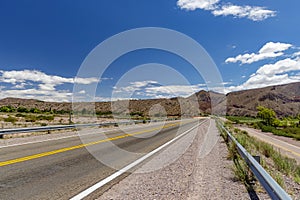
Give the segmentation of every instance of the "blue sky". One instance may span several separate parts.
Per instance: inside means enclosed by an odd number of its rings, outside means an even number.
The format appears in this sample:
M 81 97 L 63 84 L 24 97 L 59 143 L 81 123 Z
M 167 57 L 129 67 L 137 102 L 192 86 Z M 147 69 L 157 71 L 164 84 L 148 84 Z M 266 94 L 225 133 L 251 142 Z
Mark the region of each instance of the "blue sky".
M 10 97 L 33 98 L 50 101 L 71 101 L 73 89 L 74 80 L 82 63 L 88 54 L 100 43 L 114 35 L 127 30 L 144 27 L 159 27 L 171 29 L 182 33 L 192 38 L 205 48 L 217 66 L 224 81 L 225 92 L 254 88 L 300 81 L 300 20 L 300 1 L 248 0 L 243 1 L 231 0 L 153 0 L 149 1 L 133 0 L 104 1 L 90 0 L 45 0 L 41 1 L 35 0 L 18 1 L 10 0 L 0 0 L 0 98 Z M 127 54 L 114 61 L 101 78 L 93 77 L 77 78 L 77 83 L 83 86 L 80 95 L 85 96 L 84 86 L 96 83 L 100 80 L 95 99 L 101 101 L 109 100 L 113 93 L 118 93 L 118 98 L 151 98 L 181 96 L 188 96 L 193 92 L 206 88 L 203 78 L 196 73 L 188 62 L 171 53 L 157 50 L 146 49 Z M 144 70 L 139 69 L 133 74 L 140 73 L 136 76 L 124 76 L 137 66 L 149 63 L 160 63 L 170 67 L 158 72 L 156 67 L 147 66 Z M 179 74 L 172 74 L 172 68 Z M 177 77 L 182 75 L 186 80 Z

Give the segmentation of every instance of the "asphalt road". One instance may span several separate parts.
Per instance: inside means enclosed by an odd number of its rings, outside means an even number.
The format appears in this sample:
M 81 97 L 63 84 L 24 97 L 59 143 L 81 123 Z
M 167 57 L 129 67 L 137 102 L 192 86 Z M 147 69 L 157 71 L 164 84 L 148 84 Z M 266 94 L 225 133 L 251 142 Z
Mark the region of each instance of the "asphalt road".
M 115 172 L 119 168 L 123 167 L 132 162 L 143 154 L 133 154 L 133 156 L 125 156 L 120 153 L 119 149 L 129 152 L 138 153 L 146 153 L 151 151 L 161 145 L 172 139 L 177 135 L 187 130 L 199 122 L 199 120 L 192 121 L 186 121 L 181 125 L 177 122 L 170 122 L 163 127 L 160 123 L 149 126 L 138 126 L 127 129 L 126 133 L 119 130 L 109 131 L 105 133 L 92 134 L 88 134 L 81 137 L 74 137 L 22 145 L 0 148 L 0 199 L 68 199 Z M 109 167 L 96 159 L 90 152 L 102 160 L 112 165 Z M 124 176 L 119 177 L 124 179 Z
M 293 139 L 291 138 L 286 138 L 282 136 L 277 136 L 270 133 L 261 132 L 260 130 L 252 129 L 254 128 L 242 127 L 237 127 L 248 132 L 248 134 L 257 138 L 265 142 L 270 144 L 277 149 L 282 153 L 289 157 L 294 158 L 299 164 L 300 162 L 300 143 L 297 141 L 293 141 Z

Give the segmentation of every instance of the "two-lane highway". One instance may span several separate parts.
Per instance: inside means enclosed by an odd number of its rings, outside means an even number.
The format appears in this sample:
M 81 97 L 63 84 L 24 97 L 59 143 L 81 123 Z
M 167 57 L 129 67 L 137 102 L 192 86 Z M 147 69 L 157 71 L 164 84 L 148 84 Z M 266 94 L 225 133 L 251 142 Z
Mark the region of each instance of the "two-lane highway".
M 135 126 L 126 129 L 126 133 L 120 130 L 116 130 L 91 134 L 87 134 L 80 137 L 73 137 L 8 147 L 0 148 L 0 199 L 68 199 L 79 193 L 94 184 L 112 174 L 118 169 L 127 165 L 140 157 L 143 153 L 147 153 L 169 141 L 177 135 L 189 129 L 199 123 L 199 120 L 189 120 L 180 122 L 169 122 L 164 125 L 158 123 L 147 126 Z M 98 160 L 89 152 L 92 152 L 99 159 L 105 163 L 109 163 L 109 167 Z M 126 152 L 133 152 L 126 154 L 120 154 L 120 150 Z

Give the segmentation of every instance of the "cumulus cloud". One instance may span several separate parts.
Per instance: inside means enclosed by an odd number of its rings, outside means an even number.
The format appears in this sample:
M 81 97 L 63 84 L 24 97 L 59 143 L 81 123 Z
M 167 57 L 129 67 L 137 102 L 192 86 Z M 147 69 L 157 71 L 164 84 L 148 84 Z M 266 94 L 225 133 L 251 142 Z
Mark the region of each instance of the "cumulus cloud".
M 251 63 L 266 59 L 273 58 L 275 58 L 283 55 L 285 51 L 292 47 L 292 45 L 287 43 L 275 42 L 268 42 L 257 52 L 259 53 L 250 53 L 252 54 L 247 53 L 245 54 L 241 54 L 235 57 L 230 57 L 225 60 L 226 63 L 234 63 L 239 62 L 243 64 L 251 64 Z
M 270 17 L 274 17 L 276 14 L 276 12 L 271 10 L 269 10 L 263 7 L 253 6 L 247 6 L 249 5 L 243 6 L 241 6 L 229 4 L 228 5 L 224 5 L 218 9 L 212 11 L 212 14 L 216 16 L 226 16 L 231 15 L 238 18 L 247 18 L 254 21 L 261 21 L 266 19 Z
M 295 52 L 293 55 L 293 57 L 297 57 L 300 56 L 300 52 Z
M 254 21 L 261 21 L 267 19 L 267 18 L 276 16 L 276 12 L 271 10 L 269 10 L 264 7 L 255 6 L 243 5 L 245 6 L 234 5 L 230 3 L 221 5 L 219 0 L 178 0 L 177 5 L 182 9 L 188 10 L 192 11 L 198 9 L 209 10 L 215 16 L 226 16 L 231 15 L 238 18 L 247 18 Z
M 206 89 L 206 85 L 204 84 L 186 85 L 160 85 L 157 81 L 147 80 L 145 81 L 141 81 L 131 82 L 128 86 L 118 87 L 114 87 L 114 91 L 116 94 L 115 98 L 125 98 L 123 97 L 131 98 L 135 98 L 134 94 L 135 95 L 137 95 L 150 98 L 167 98 L 176 97 L 178 96 L 185 97 L 189 96 L 198 91 L 202 89 Z M 127 95 L 131 95 L 130 97 Z
M 219 0 L 178 0 L 177 3 L 178 6 L 182 9 L 190 10 L 201 9 L 208 10 L 212 10 L 216 8 L 216 4 L 219 3 Z
M 293 60 L 290 58 L 285 58 L 287 59 L 277 61 L 276 63 L 272 64 L 267 64 L 263 66 L 257 70 L 257 73 L 260 74 L 271 76 L 273 75 L 280 74 L 287 72 L 300 70 L 300 64 L 299 59 Z
M 34 70 L 21 70 L 19 71 L 13 70 L 11 71 L 0 71 L 0 81 L 2 82 L 14 84 L 21 83 L 26 83 L 27 81 L 38 82 L 42 84 L 38 85 L 42 88 L 40 89 L 46 89 L 53 90 L 55 86 L 60 85 L 66 83 L 88 84 L 95 83 L 93 82 L 98 82 L 98 78 L 81 78 L 77 77 L 73 78 L 67 78 L 59 76 L 46 74 L 40 71 Z
M 0 82 L 13 85 L 9 88 L 1 88 L 0 93 L 2 98 L 8 97 L 29 98 L 34 98 L 42 100 L 51 101 L 70 101 L 72 94 L 69 90 L 57 90 L 56 87 L 57 86 L 65 84 L 86 84 L 97 83 L 99 80 L 93 77 L 87 78 L 76 77 L 74 78 L 68 78 L 55 75 L 49 75 L 43 72 L 35 70 L 14 70 L 8 71 L 0 70 Z
M 134 92 L 137 92 L 147 87 L 150 87 L 154 85 L 157 85 L 158 83 L 157 81 L 147 80 L 143 81 L 140 81 L 130 82 L 128 86 L 116 86 L 112 89 L 114 89 L 114 93 L 123 93 L 130 94 Z
M 72 93 L 69 91 L 61 90 L 57 91 L 53 91 L 30 88 L 32 89 L 6 89 L 2 88 L 0 91 L 1 98 L 11 97 L 20 98 L 30 98 L 42 100 L 46 101 L 59 102 L 66 102 L 71 101 Z
M 298 82 L 300 81 L 300 77 L 298 74 L 294 75 L 290 72 L 300 72 L 300 58 L 290 59 L 292 58 L 285 58 L 287 59 L 280 60 L 272 64 L 267 64 L 260 67 L 255 73 L 251 75 L 247 81 L 242 84 L 238 86 L 232 86 L 227 88 L 227 92 L 234 91 L 249 89 L 265 87 L 275 85 L 292 83 L 293 82 Z
M 204 84 L 199 84 L 195 85 L 173 85 L 159 86 L 146 88 L 145 93 L 146 91 L 147 96 L 158 97 L 156 96 L 172 97 L 176 96 L 187 97 L 200 90 L 205 89 L 206 89 Z

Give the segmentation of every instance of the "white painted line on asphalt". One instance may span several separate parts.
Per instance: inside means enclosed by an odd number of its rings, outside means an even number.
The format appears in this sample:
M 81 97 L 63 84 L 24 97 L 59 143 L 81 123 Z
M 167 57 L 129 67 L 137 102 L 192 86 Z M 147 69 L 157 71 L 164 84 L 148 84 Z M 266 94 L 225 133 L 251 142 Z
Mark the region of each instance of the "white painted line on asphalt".
M 206 120 L 201 123 L 194 126 L 176 137 L 157 148 L 140 158 L 130 164 L 118 171 L 104 179 L 90 187 L 83 191 L 78 194 L 70 199 L 71 200 L 80 200 L 86 197 L 96 190 L 100 188 L 111 181 L 118 177 L 132 168 L 139 164 L 159 151 L 172 143 L 185 135 L 191 131 L 205 122 L 206 122 Z

